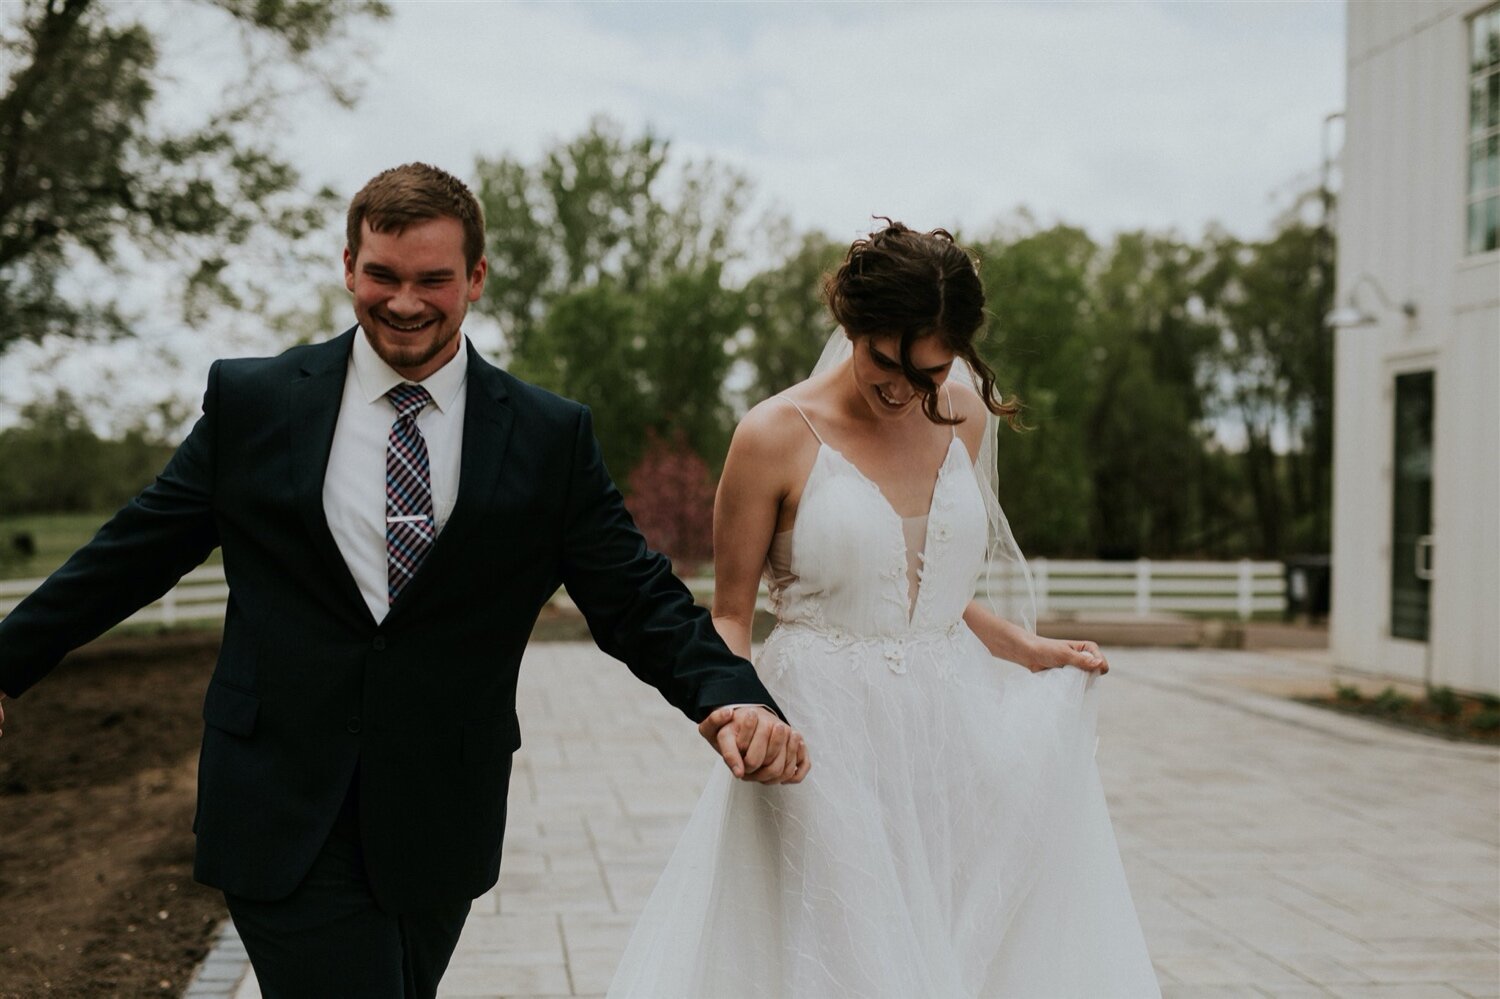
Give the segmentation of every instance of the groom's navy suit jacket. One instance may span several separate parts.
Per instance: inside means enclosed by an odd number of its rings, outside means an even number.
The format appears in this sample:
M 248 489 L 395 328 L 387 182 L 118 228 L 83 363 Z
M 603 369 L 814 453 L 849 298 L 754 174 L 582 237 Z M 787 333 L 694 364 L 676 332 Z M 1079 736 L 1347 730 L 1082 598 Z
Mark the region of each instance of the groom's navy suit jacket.
M 267 900 L 290 894 L 310 867 L 357 772 L 361 833 L 371 886 L 380 902 L 396 910 L 479 895 L 497 881 L 512 755 L 521 743 L 514 702 L 519 663 L 538 612 L 561 583 L 581 609 L 598 644 L 695 721 L 725 702 L 773 703 L 747 663 L 727 651 L 664 557 L 646 549 L 603 465 L 587 408 L 528 385 L 469 353 L 460 481 L 454 509 L 436 544 L 381 623 L 374 621 L 329 530 L 322 506 L 323 485 L 353 337 L 354 329 L 329 342 L 292 349 L 276 358 L 219 361 L 211 368 L 203 414 L 162 474 L 0 624 L 0 690 L 19 696 L 66 654 L 162 594 L 220 545 L 229 592 L 221 652 L 205 698 L 196 822 L 198 879 L 233 894 Z M 579 701 L 579 712 L 609 717 L 608 705 Z

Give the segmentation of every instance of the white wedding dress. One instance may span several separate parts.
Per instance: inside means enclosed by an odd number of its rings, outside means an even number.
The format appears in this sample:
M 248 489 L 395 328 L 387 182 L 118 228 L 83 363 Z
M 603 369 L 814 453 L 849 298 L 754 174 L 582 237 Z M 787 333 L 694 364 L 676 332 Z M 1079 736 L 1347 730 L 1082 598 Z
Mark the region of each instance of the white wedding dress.
M 821 438 L 792 532 L 777 537 L 768 571 L 777 624 L 756 662 L 758 673 L 788 718 L 805 735 L 814 766 L 802 785 L 769 787 L 737 781 L 718 764 L 632 936 L 607 996 L 614 999 L 835 999 L 839 997 L 1077 999 L 1160 996 L 1125 878 L 1094 760 L 1098 681 L 1075 667 L 1032 672 L 993 657 L 961 620 L 985 561 L 986 513 L 969 453 L 955 436 L 937 477 L 925 526 L 899 517 L 877 485 Z

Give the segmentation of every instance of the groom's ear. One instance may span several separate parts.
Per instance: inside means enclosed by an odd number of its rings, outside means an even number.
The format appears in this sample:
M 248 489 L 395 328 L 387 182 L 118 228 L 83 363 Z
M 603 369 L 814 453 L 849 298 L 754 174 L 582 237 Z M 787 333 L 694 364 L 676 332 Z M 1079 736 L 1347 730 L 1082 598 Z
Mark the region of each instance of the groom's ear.
M 482 255 L 470 273 L 467 299 L 470 303 L 477 302 L 481 296 L 488 269 L 487 258 Z M 349 279 L 352 283 L 352 273 Z
M 346 289 L 352 293 L 355 290 L 354 257 L 347 245 L 343 252 L 344 273 Z

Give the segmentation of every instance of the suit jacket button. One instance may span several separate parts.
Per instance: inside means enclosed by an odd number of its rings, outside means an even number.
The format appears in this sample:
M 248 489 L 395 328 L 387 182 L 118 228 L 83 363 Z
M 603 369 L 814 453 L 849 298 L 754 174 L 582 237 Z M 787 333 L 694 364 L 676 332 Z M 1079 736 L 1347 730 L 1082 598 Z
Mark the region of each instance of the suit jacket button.
M 362 729 L 361 720 L 358 716 L 351 716 L 346 722 L 347 731 L 352 734 L 358 734 Z
M 375 651 L 384 651 L 386 648 L 386 639 L 382 636 L 377 636 L 373 639 L 372 646 Z

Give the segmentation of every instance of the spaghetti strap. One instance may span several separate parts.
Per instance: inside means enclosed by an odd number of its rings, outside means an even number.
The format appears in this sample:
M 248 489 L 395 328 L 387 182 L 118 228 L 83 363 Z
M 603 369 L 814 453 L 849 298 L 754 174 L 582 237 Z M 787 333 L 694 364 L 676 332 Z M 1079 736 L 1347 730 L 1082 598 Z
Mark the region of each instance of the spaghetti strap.
M 951 394 L 951 388 L 946 382 L 943 386 L 944 393 L 948 404 L 948 419 L 954 419 L 954 409 Z M 957 424 L 952 424 L 950 427 L 953 439 L 957 439 L 957 432 L 956 430 Z
M 786 395 L 779 395 L 776 397 L 785 401 L 794 407 L 807 425 L 809 429 L 821 444 L 826 446 L 826 443 L 816 429 L 799 404 Z

